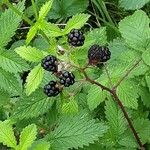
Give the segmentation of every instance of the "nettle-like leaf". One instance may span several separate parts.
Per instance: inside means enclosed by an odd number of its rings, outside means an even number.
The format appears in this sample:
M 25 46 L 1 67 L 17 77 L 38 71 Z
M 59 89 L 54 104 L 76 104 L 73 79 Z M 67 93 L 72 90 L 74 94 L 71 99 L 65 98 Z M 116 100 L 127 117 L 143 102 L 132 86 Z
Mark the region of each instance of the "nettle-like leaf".
M 54 100 L 47 97 L 44 94 L 42 90 L 36 90 L 38 91 L 34 93 L 29 96 L 25 96 L 20 99 L 17 103 L 15 109 L 15 111 L 12 117 L 15 118 L 19 119 L 30 118 L 36 117 L 43 114 L 50 109 L 54 101 L 52 101 Z
M 17 146 L 16 150 L 28 150 L 29 146 L 30 148 L 32 144 L 36 138 L 37 132 L 37 130 L 36 125 L 32 124 L 23 129 L 23 131 L 21 133 L 19 141 L 20 141 L 18 146 Z
M 113 100 L 114 99 L 110 99 L 105 102 L 106 103 L 105 110 L 106 110 L 105 112 L 108 123 L 110 127 L 109 132 L 110 130 L 111 134 L 116 141 L 120 138 L 120 135 L 122 135 L 126 129 L 126 123 L 122 112 L 118 106 L 117 106 Z
M 0 90 L 0 107 L 8 104 L 8 103 L 10 99 L 10 97 L 9 93 L 6 92 L 2 90 Z
M 50 143 L 43 140 L 37 140 L 39 141 L 35 141 L 32 145 L 32 147 L 28 150 L 43 150 L 41 149 L 45 150 L 49 150 L 50 148 Z
M 140 87 L 140 93 L 141 99 L 143 103 L 146 107 L 150 108 L 150 102 L 149 97 L 150 99 L 150 93 L 148 88 L 144 87 Z
M 46 2 L 41 8 L 39 12 L 39 18 L 38 19 L 40 20 L 44 19 L 50 10 L 53 2 L 53 0 L 50 0 Z
M 26 41 L 26 45 L 28 45 L 35 36 L 36 35 L 39 28 L 39 22 L 36 22 L 35 25 L 32 26 L 29 31 L 27 35 Z
M 150 58 L 149 60 L 150 56 L 150 51 L 146 50 L 148 51 L 146 51 L 142 54 L 142 58 L 145 63 L 150 66 Z
M 16 148 L 17 143 L 15 138 L 12 126 L 9 122 L 10 121 L 5 120 L 7 121 L 2 122 L 1 120 L 0 123 L 0 143 L 3 143 L 3 145 L 7 145 L 7 146 L 12 148 Z
M 137 109 L 138 105 L 138 98 L 137 100 L 138 96 L 139 98 L 138 91 L 137 83 L 132 80 L 126 80 L 122 82 L 119 86 L 117 90 L 117 92 L 118 96 L 124 105 L 125 106 L 130 108 Z
M 39 29 L 40 29 L 49 37 L 56 37 L 64 35 L 63 34 L 63 33 L 60 28 L 56 25 L 55 24 L 44 21 L 41 21 L 40 24 Z
M 139 135 L 139 137 L 141 138 L 143 145 L 144 143 L 145 145 L 146 141 L 147 143 L 150 137 L 150 131 L 149 133 L 150 125 L 150 121 L 147 119 L 142 118 L 138 118 L 133 121 L 134 125 L 134 126 L 136 130 Z
M 11 93 L 13 90 L 13 94 L 15 92 L 19 93 L 17 92 L 21 93 L 22 91 L 21 85 L 20 84 L 17 78 L 12 74 L 8 72 L 7 72 L 1 68 L 0 69 L 0 88 L 1 88 L 9 93 Z
M 150 75 L 146 75 L 145 78 L 150 92 Z
M 140 53 L 137 51 L 130 48 L 126 45 L 124 40 L 122 39 L 115 39 L 114 41 L 110 43 L 109 48 L 111 52 L 111 58 L 108 65 L 108 69 L 111 75 L 112 78 L 114 73 L 115 74 L 117 73 L 115 72 L 122 71 L 122 76 L 126 71 L 127 70 L 132 67 L 135 62 L 141 58 L 141 53 Z M 131 78 L 136 77 L 134 76 L 144 75 L 149 69 L 149 67 L 142 61 L 141 61 L 136 68 L 132 71 L 128 77 Z M 117 64 L 118 62 L 118 66 Z
M 99 87 L 94 85 L 93 84 L 88 92 L 87 101 L 88 107 L 89 105 L 90 110 L 94 110 L 100 103 L 104 101 L 107 95 L 106 91 L 103 90 Z
M 86 0 L 80 0 L 82 1 L 76 0 L 70 0 L 72 1 L 64 0 L 54 0 L 52 8 L 48 16 L 51 19 L 65 18 L 76 14 L 79 13 L 83 12 L 88 7 L 88 3 L 90 3 Z
M 136 11 L 133 15 L 129 16 L 122 20 L 119 24 L 119 29 L 121 33 L 123 38 L 126 40 L 127 44 L 133 48 L 138 50 L 140 51 L 144 51 L 146 48 L 148 44 L 150 38 L 149 34 L 150 35 L 149 25 L 150 21 L 148 17 L 144 11 L 140 10 L 138 11 Z
M 102 137 L 105 132 L 107 131 L 108 127 L 102 123 L 95 123 L 95 120 L 91 120 L 89 119 L 87 114 L 83 113 L 80 113 L 80 114 L 73 116 L 68 116 L 61 118 L 61 119 L 58 124 L 58 128 L 57 128 L 48 136 L 48 140 L 53 144 L 52 146 L 57 150 L 64 149 L 62 150 L 66 150 L 70 148 L 74 148 L 76 149 L 79 147 L 83 147 L 84 145 L 88 145 L 89 143 L 93 143 L 98 140 L 98 137 Z
M 75 28 L 76 29 L 80 29 L 83 25 L 84 27 L 84 25 L 88 20 L 90 16 L 91 15 L 85 14 L 78 14 L 74 16 L 70 19 L 69 20 L 67 23 L 67 24 L 63 32 L 66 34 L 68 34 L 70 31 L 71 30 Z
M 0 37 L 1 35 L 0 43 L 0 47 L 3 47 L 7 45 L 7 44 L 15 34 L 16 29 L 17 31 L 17 27 L 18 27 L 21 20 L 21 17 L 17 15 L 14 11 L 9 8 L 8 10 L 7 10 L 3 13 L 2 14 L 0 18 Z M 18 10 L 19 11 L 22 13 L 24 9 L 24 1 L 21 2 L 17 4 L 19 5 L 15 6 Z
M 92 31 L 88 32 L 87 36 L 86 34 L 85 42 L 84 46 L 90 46 L 94 44 L 104 45 L 107 44 L 107 38 L 106 31 L 106 27 L 100 27 L 102 28 L 93 29 Z
M 131 0 L 133 1 L 129 0 L 120 0 L 119 2 L 120 6 L 125 8 L 127 10 L 134 10 L 142 8 L 146 3 L 150 2 L 150 0 Z
M 41 66 L 41 64 L 37 65 L 34 69 L 32 69 L 27 78 L 26 83 L 27 81 L 26 88 L 26 94 L 29 95 L 36 90 L 39 86 L 43 78 L 44 74 L 44 70 Z
M 15 49 L 16 53 L 20 55 L 20 57 L 21 57 L 26 60 L 28 61 L 35 62 L 39 62 L 43 59 L 44 55 L 41 50 L 34 48 L 36 47 L 26 46 L 28 47 L 24 46 L 21 46 Z
M 5 70 L 10 72 L 11 73 L 15 73 L 24 71 L 29 69 L 29 67 L 27 63 L 23 60 L 15 53 L 14 52 L 5 50 L 5 51 L 0 52 L 0 67 L 1 67 Z
M 71 114 L 76 114 L 78 111 L 78 106 L 77 101 L 75 101 L 74 97 L 70 97 L 69 100 L 69 102 L 64 102 L 62 106 L 62 113 L 70 115 Z

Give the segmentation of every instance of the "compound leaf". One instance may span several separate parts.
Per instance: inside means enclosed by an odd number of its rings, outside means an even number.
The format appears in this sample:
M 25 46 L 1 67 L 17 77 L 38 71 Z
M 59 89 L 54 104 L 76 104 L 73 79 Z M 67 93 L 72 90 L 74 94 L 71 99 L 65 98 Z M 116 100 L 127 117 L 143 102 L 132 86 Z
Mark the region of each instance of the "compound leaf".
M 88 114 L 82 113 L 79 114 L 74 116 L 69 116 L 61 118 L 61 119 L 58 125 L 58 129 L 57 127 L 48 137 L 48 140 L 53 143 L 53 145 L 55 148 L 57 150 L 61 149 L 66 150 L 70 148 L 73 148 L 78 149 L 78 147 L 83 147 L 83 146 L 98 140 L 98 137 L 102 137 L 105 132 L 107 131 L 108 127 L 102 123 L 95 123 L 95 120 L 90 120 L 87 115 Z

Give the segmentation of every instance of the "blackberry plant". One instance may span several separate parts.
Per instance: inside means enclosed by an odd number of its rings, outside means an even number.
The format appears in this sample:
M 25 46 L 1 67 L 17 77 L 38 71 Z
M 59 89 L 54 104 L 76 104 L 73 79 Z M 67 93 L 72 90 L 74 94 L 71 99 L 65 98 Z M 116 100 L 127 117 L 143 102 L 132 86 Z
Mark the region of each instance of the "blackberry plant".
M 119 6 L 129 10 L 134 10 L 131 15 L 126 16 L 132 12 L 120 9 L 115 11 L 111 11 L 112 7 L 118 8 L 117 2 L 110 6 L 111 2 L 94 0 L 89 3 L 87 0 L 57 1 L 51 0 L 45 1 L 41 0 L 29 2 L 26 0 L 12 2 L 5 0 L 0 2 L 0 106 L 0 149 L 29 150 L 63 150 L 75 149 L 82 150 L 112 149 L 119 150 L 148 150 L 150 147 L 150 103 L 149 99 L 150 95 L 150 35 L 149 37 L 150 30 L 149 26 L 150 20 L 147 14 L 149 5 L 147 0 L 135 1 L 131 3 L 127 0 L 119 0 Z M 20 31 L 23 31 L 29 29 L 27 37 L 16 41 L 15 35 Z M 122 13 L 116 14 L 117 11 L 122 11 Z M 142 8 L 146 4 L 142 10 L 136 10 Z M 87 13 L 81 13 L 86 10 Z M 25 26 L 21 25 L 25 22 Z M 94 66 L 101 66 L 99 68 Z

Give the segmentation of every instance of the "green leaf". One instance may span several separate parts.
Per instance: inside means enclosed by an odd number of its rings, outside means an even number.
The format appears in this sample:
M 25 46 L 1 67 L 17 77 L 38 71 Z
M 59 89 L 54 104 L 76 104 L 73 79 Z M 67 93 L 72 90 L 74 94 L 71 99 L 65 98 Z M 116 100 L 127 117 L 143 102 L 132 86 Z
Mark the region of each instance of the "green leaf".
M 38 30 L 39 24 L 37 21 L 34 26 L 31 27 L 27 35 L 26 44 L 27 46 L 35 36 Z
M 125 8 L 127 10 L 134 10 L 142 8 L 146 3 L 150 2 L 150 0 L 131 0 L 133 1 L 129 0 L 120 0 L 119 2 L 120 6 Z
M 58 128 L 57 128 L 48 136 L 48 140 L 54 144 L 52 145 L 56 150 L 60 150 L 61 149 L 66 150 L 70 148 L 73 148 L 78 149 L 78 147 L 83 147 L 83 146 L 98 140 L 98 137 L 102 137 L 103 135 L 107 130 L 107 126 L 102 123 L 95 123 L 95 120 L 90 120 L 87 114 L 83 113 L 80 113 L 80 114 L 73 116 L 68 116 L 64 117 L 59 121 Z
M 138 101 L 137 98 L 139 97 L 138 92 L 138 90 L 137 83 L 130 80 L 125 80 L 127 81 L 123 81 L 119 86 L 117 92 L 118 95 L 120 100 L 122 101 L 124 106 L 135 109 L 137 109 L 138 105 Z
M 35 62 L 39 62 L 43 59 L 44 55 L 43 55 L 42 51 L 39 50 L 34 47 L 29 46 L 25 47 L 27 46 L 23 46 L 19 47 L 15 49 L 16 53 L 20 55 L 20 57 L 21 57 L 26 60 L 28 61 Z
M 68 115 L 72 114 L 76 114 L 78 111 L 78 105 L 76 101 L 75 102 L 74 97 L 70 97 L 69 100 L 69 102 L 65 102 L 62 107 L 62 113 L 66 114 L 70 114 Z
M 117 106 L 113 100 L 114 99 L 110 99 L 106 101 L 105 112 L 108 123 L 110 127 L 110 129 L 109 129 L 111 133 L 111 135 L 115 138 L 116 142 L 120 137 L 120 135 L 122 135 L 126 129 L 126 123 L 122 112 L 118 106 Z
M 0 18 L 0 39 L 1 37 L 0 42 L 0 47 L 2 47 L 6 46 L 11 39 L 15 34 L 15 32 L 17 29 L 21 20 L 21 17 L 14 12 L 14 11 L 9 8 L 8 10 L 7 10 L 3 13 L 2 14 Z M 24 1 L 20 2 L 19 2 L 17 6 L 15 6 L 18 10 L 19 11 L 22 13 L 24 9 Z
M 69 20 L 67 23 L 67 24 L 63 32 L 66 34 L 67 34 L 71 31 L 69 30 L 75 29 L 79 29 L 84 26 L 84 25 L 88 20 L 90 16 L 91 15 L 85 14 L 78 14 L 74 16 L 70 19 Z
M 147 143 L 150 137 L 150 131 L 149 133 L 150 125 L 150 121 L 147 119 L 142 118 L 138 118 L 133 121 L 133 126 L 134 124 L 135 129 L 139 135 L 139 136 L 141 139 L 143 144 Z
M 65 18 L 76 14 L 85 11 L 88 6 L 88 3 L 90 3 L 86 0 L 69 0 L 71 1 L 65 0 L 54 0 L 52 8 L 49 14 L 49 18 L 52 19 Z
M 1 67 L 5 70 L 10 72 L 11 73 L 15 73 L 24 71 L 29 69 L 29 67 L 27 63 L 23 60 L 15 53 L 11 51 L 11 52 L 6 50 L 0 53 L 0 67 Z
M 9 103 L 10 97 L 9 93 L 6 92 L 2 90 L 0 90 L 0 107 L 3 106 L 7 105 Z
M 7 72 L 4 70 L 0 68 L 0 88 L 1 88 L 8 92 L 9 93 L 11 93 L 13 90 L 13 94 L 14 92 L 18 92 L 21 93 L 22 89 L 21 86 L 18 81 L 16 77 L 12 74 L 8 72 Z
M 150 94 L 149 89 L 145 87 L 141 87 L 140 89 L 140 93 L 141 99 L 143 103 L 146 107 L 150 108 L 150 101 L 149 97 L 150 99 Z
M 56 37 L 64 35 L 63 34 L 60 28 L 56 25 L 52 23 L 49 23 L 45 21 L 41 21 L 40 24 L 39 28 L 49 37 Z
M 0 121 L 0 143 L 3 143 L 3 145 L 7 145 L 8 147 L 15 148 L 17 144 L 14 134 L 13 129 L 12 127 L 8 121 L 3 121 L 5 122 Z
M 43 90 L 36 90 L 38 91 L 34 93 L 29 96 L 25 96 L 20 99 L 20 101 L 18 101 L 16 106 L 15 107 L 15 111 L 12 117 L 13 118 L 19 119 L 30 118 L 36 117 L 43 114 L 49 110 L 47 109 L 50 109 L 54 101 L 53 100 L 53 99 L 48 98 L 43 92 Z
M 149 60 L 150 56 L 150 51 L 146 50 L 148 51 L 146 51 L 142 54 L 142 58 L 145 63 L 150 66 L 150 58 Z
M 98 86 L 92 85 L 89 91 L 88 90 L 87 102 L 90 109 L 90 110 L 94 110 L 99 104 L 105 100 L 106 96 L 106 92 L 99 88 Z
M 16 150 L 28 150 L 29 146 L 30 148 L 32 144 L 36 138 L 37 133 L 37 129 L 35 124 L 32 124 L 23 129 L 22 133 L 21 131 L 20 140 L 18 141 L 20 141 L 18 146 L 17 146 Z
M 45 150 L 49 150 L 50 148 L 50 143 L 43 140 L 39 140 L 33 143 L 31 148 L 28 150 L 43 150 L 41 149 Z
M 150 75 L 146 75 L 145 78 L 150 92 Z
M 106 31 L 106 27 L 100 27 L 102 28 L 93 29 L 92 31 L 88 32 L 88 34 L 86 36 L 85 41 L 85 45 L 89 45 L 87 46 L 95 44 L 103 45 L 107 44 L 107 38 Z
M 37 65 L 33 70 L 32 69 L 28 76 L 26 82 L 27 82 L 26 87 L 26 94 L 29 95 L 37 89 L 41 82 L 43 78 L 44 72 L 43 67 L 42 69 L 41 64 Z
M 129 16 L 122 20 L 119 24 L 119 29 L 121 33 L 123 38 L 126 40 L 127 44 L 133 48 L 138 50 L 140 51 L 144 51 L 146 48 L 148 44 L 150 38 L 150 34 L 149 25 L 150 21 L 148 17 L 144 11 L 140 10 L 138 11 L 136 11 L 133 15 Z
M 44 4 L 41 8 L 39 12 L 39 18 L 37 19 L 42 20 L 46 17 L 46 16 L 50 10 L 53 2 L 53 0 L 50 0 Z

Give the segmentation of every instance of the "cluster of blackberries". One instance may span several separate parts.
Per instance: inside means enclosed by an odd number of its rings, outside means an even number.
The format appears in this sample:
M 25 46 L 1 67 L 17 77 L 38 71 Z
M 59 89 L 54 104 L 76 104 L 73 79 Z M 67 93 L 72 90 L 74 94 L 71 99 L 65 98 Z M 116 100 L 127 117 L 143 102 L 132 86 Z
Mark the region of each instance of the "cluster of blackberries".
M 59 79 L 59 81 L 50 81 L 44 88 L 44 93 L 49 97 L 53 96 L 57 96 L 62 90 L 62 86 L 69 87 L 69 86 L 74 84 L 75 82 L 75 77 L 73 74 L 73 73 L 66 71 L 58 71 L 58 60 L 55 56 L 51 55 L 48 55 L 42 60 L 41 65 L 44 69 L 55 74 Z M 107 61 L 110 59 L 111 53 L 108 48 L 109 47 L 104 46 L 100 46 L 95 44 L 96 45 L 92 45 L 89 50 L 88 53 L 89 64 L 94 65 L 98 65 Z M 75 47 L 81 46 L 84 44 L 85 38 L 82 31 L 76 29 L 72 29 L 68 35 L 68 40 L 69 44 Z
M 46 70 L 55 74 L 56 74 L 56 75 L 59 79 L 59 81 L 51 81 L 47 84 L 44 87 L 44 93 L 49 97 L 54 97 L 58 95 L 62 90 L 62 85 L 66 87 L 70 87 L 69 86 L 74 84 L 75 82 L 75 75 L 74 77 L 73 73 L 66 71 L 59 71 L 58 73 L 58 60 L 55 56 L 51 55 L 49 55 L 45 57 L 41 62 L 41 66 Z

